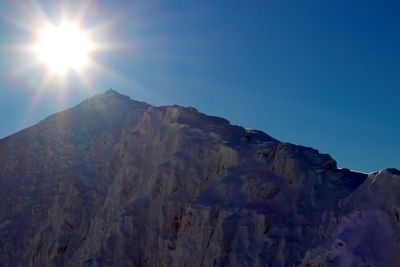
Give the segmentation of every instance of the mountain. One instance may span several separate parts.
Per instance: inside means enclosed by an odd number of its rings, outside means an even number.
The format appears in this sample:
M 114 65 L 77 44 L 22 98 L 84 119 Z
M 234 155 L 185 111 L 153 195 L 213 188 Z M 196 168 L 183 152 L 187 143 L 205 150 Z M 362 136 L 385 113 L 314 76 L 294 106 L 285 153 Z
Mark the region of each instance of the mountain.
M 281 142 L 262 132 L 232 125 L 225 119 L 205 115 L 190 107 L 172 106 L 155 107 L 110 90 L 93 97 L 72 108 L 49 117 L 32 127 L 0 140 L 0 266 L 386 266 L 395 265 L 399 253 L 400 225 L 400 170 L 388 169 L 375 173 L 365 174 L 339 168 L 331 157 L 314 149 Z

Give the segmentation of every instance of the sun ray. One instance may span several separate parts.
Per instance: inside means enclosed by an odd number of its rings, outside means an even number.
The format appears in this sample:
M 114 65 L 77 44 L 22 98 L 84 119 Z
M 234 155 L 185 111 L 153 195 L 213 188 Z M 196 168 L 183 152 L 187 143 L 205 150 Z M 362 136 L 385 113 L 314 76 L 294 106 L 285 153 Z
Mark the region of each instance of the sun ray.
M 75 24 L 81 25 L 84 20 L 85 17 L 89 9 L 90 3 L 90 1 L 88 0 L 83 0 L 85 1 L 81 1 L 81 6 L 79 7 L 77 12 L 75 12 L 74 20 L 73 20 Z M 65 15 L 67 18 L 69 13 L 69 11 L 67 11 Z
M 84 75 L 82 71 L 76 71 L 75 74 L 83 86 L 85 90 L 92 94 L 95 92 L 94 87 L 93 89 L 93 84 L 90 78 L 89 79 L 89 75 Z M 93 66 L 93 62 L 95 61 L 91 60 L 88 63 L 88 65 Z
M 37 1 L 29 1 L 25 2 L 21 1 L 15 3 L 17 9 L 21 11 L 21 16 L 12 16 L 12 14 L 6 15 L 2 18 L 4 20 L 11 24 L 12 24 L 28 32 L 32 33 L 36 31 L 38 26 L 41 25 L 46 24 L 50 22 L 50 20 L 45 11 Z M 24 19 L 19 18 L 23 17 Z
M 21 121 L 22 125 L 26 124 L 27 121 L 29 121 L 29 117 L 37 107 L 42 99 L 48 85 L 51 81 L 52 79 L 52 75 L 50 72 L 46 71 L 39 84 L 33 94 L 33 96 L 30 101 L 27 107 L 25 114 L 22 119 Z
M 60 79 L 57 80 L 57 84 L 60 86 L 61 90 L 58 91 L 57 96 L 57 105 L 60 106 L 64 106 L 65 102 L 65 97 L 67 93 L 67 90 L 69 82 L 67 78 L 67 75 L 63 74 Z

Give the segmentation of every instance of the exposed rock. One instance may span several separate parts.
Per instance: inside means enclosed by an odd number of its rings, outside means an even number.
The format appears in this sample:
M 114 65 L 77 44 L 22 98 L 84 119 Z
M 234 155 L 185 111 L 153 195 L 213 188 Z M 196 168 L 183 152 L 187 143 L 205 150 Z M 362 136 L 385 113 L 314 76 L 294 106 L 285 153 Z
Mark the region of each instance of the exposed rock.
M 226 119 L 204 115 L 192 107 L 169 106 L 157 107 L 135 101 L 111 89 L 68 110 L 51 116 L 34 126 L 0 141 L 0 266 L 302 266 L 383 266 L 394 263 L 399 252 L 400 228 L 400 172 L 394 168 L 368 175 L 337 168 L 336 163 L 329 155 L 320 154 L 317 150 L 281 142 L 262 132 L 231 125 Z

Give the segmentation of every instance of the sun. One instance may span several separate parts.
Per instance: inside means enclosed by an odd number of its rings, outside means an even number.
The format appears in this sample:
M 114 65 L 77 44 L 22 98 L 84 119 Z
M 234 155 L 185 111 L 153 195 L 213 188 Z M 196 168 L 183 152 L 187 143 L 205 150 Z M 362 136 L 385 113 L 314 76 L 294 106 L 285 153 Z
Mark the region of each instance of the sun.
M 71 70 L 74 71 L 81 71 L 89 62 L 91 52 L 93 52 L 93 44 L 90 39 L 88 34 L 86 33 L 76 25 L 64 22 L 59 25 L 47 25 L 42 29 L 38 30 L 36 43 L 34 46 L 34 51 L 39 62 L 47 66 L 48 69 L 57 73 L 64 73 Z
M 130 80 L 105 64 L 110 57 L 108 53 L 123 49 L 130 51 L 136 46 L 131 42 L 122 42 L 112 37 L 117 26 L 120 22 L 120 18 L 103 14 L 101 6 L 97 1 L 86 0 L 78 1 L 51 1 L 44 5 L 37 0 L 29 1 L 12 1 L 15 12 L 4 18 L 17 30 L 15 36 L 16 42 L 10 42 L 5 45 L 0 45 L 0 51 L 15 54 L 9 69 L 10 77 L 20 77 L 26 88 L 32 95 L 29 109 L 34 109 L 46 93 L 54 91 L 59 103 L 63 103 L 72 91 L 82 90 L 95 94 L 98 85 L 110 80 L 122 82 Z

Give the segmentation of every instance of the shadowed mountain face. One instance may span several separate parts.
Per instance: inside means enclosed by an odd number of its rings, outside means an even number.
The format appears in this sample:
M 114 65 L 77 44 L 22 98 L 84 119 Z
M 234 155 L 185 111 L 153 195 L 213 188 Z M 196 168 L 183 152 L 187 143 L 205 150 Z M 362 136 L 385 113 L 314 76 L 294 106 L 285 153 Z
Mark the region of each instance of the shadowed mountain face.
M 105 94 L 97 95 L 73 108 L 51 116 L 38 124 L 0 141 L 0 266 L 385 266 L 396 265 L 400 233 L 400 174 L 398 170 L 390 169 L 368 175 L 337 168 L 334 159 L 313 149 L 280 142 L 262 132 L 233 126 L 225 119 L 207 116 L 194 109 L 177 106 L 156 107 L 132 100 L 109 89 Z

